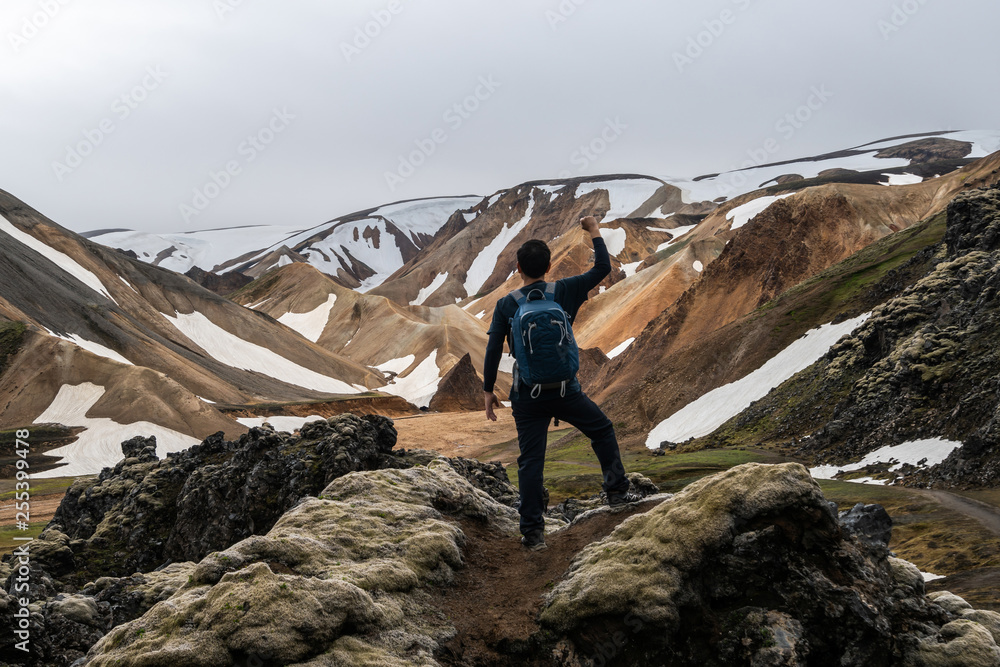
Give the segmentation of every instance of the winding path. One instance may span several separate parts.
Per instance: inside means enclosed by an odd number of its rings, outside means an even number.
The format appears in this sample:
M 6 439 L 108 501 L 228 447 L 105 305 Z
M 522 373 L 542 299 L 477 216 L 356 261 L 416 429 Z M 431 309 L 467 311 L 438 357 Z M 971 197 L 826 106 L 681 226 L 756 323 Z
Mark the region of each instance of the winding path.
M 954 494 L 946 491 L 932 490 L 919 490 L 923 494 L 929 496 L 942 505 L 949 509 L 975 519 L 995 535 L 1000 536 L 1000 508 L 979 501 Z

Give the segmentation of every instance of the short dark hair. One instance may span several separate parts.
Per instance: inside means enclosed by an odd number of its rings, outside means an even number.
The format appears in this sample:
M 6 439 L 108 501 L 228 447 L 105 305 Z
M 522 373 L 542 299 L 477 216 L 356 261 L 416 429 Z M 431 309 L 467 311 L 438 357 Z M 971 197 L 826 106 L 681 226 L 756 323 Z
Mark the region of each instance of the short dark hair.
M 517 260 L 521 270 L 525 275 L 531 278 L 541 278 L 548 270 L 551 259 L 551 253 L 549 248 L 544 241 L 534 239 L 526 242 L 517 250 Z

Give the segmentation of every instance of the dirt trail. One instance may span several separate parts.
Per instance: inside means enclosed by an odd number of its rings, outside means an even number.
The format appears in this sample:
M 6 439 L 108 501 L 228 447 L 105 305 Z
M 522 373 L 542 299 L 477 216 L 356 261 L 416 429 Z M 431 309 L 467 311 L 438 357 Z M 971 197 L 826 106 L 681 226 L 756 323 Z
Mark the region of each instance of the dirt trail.
M 468 412 L 433 413 L 393 418 L 398 435 L 397 447 L 409 449 L 426 449 L 435 451 L 445 456 L 472 458 L 486 461 L 499 460 L 507 466 L 515 461 L 519 453 L 516 442 L 517 434 L 510 408 L 496 408 L 497 422 L 491 422 L 486 419 L 484 411 Z M 564 429 L 568 426 L 564 424 L 559 427 L 550 426 L 550 431 Z M 508 448 L 500 449 L 496 446 L 509 442 Z
M 1000 536 L 1000 509 L 976 500 L 956 495 L 946 491 L 934 490 L 918 490 L 923 494 L 929 496 L 948 509 L 977 520 L 986 528 L 995 535 Z
M 470 520 L 459 522 L 467 539 L 465 550 L 466 568 L 458 572 L 452 585 L 435 592 L 435 602 L 457 629 L 457 636 L 445 645 L 439 659 L 447 665 L 506 664 L 494 649 L 500 644 L 526 640 L 539 629 L 536 619 L 544 594 L 562 578 L 576 554 L 586 545 L 603 538 L 628 517 L 655 508 L 655 502 L 644 502 L 617 512 L 600 514 L 564 530 L 546 535 L 547 550 L 530 553 L 520 545 L 519 537 L 499 537 L 481 524 Z

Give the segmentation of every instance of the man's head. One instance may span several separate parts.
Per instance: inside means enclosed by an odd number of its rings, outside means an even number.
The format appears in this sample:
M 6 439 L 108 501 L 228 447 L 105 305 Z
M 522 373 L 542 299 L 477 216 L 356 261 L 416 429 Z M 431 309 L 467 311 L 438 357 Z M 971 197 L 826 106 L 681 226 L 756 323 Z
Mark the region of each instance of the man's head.
M 527 277 L 534 279 L 540 279 L 547 273 L 550 267 L 551 253 L 545 241 L 534 239 L 528 241 L 521 246 L 517 252 L 518 270 Z

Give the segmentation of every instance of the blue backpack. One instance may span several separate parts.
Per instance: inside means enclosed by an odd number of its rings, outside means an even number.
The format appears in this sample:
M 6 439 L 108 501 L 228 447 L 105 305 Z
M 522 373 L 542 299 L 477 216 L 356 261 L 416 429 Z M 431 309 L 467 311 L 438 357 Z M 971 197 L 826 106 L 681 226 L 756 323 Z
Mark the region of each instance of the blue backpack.
M 517 363 L 515 373 L 515 387 L 518 380 L 532 387 L 531 396 L 536 399 L 543 389 L 561 388 L 561 394 L 565 395 L 566 385 L 573 381 L 579 368 L 579 353 L 568 314 L 555 300 L 555 283 L 547 283 L 543 291 L 540 287 L 531 289 L 526 295 L 521 289 L 510 293 L 519 306 L 510 322 L 511 351 Z

